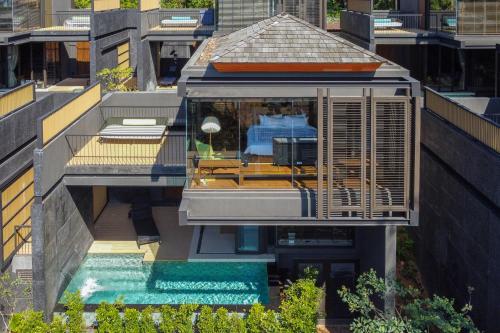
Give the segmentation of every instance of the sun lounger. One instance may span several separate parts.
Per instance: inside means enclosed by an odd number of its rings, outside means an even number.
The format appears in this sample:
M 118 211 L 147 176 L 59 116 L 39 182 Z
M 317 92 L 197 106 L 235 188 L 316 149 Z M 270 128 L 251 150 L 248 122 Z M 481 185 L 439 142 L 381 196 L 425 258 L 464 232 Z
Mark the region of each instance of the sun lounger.
M 105 139 L 126 140 L 130 139 L 149 140 L 158 140 L 162 138 L 165 133 L 167 126 L 163 124 L 157 124 L 157 119 L 145 119 L 127 118 L 122 120 L 122 124 L 110 124 L 103 128 L 99 133 L 99 139 Z
M 156 242 L 161 243 L 161 238 L 158 230 L 155 223 L 152 212 L 152 208 L 150 204 L 146 202 L 134 202 L 130 211 L 129 216 L 132 220 L 137 236 L 137 245 L 139 246 Z
M 403 26 L 402 22 L 392 18 L 375 18 L 374 21 L 374 27 L 379 29 L 394 28 L 400 28 Z
M 197 27 L 199 22 L 199 19 L 190 17 L 191 16 L 173 16 L 169 19 L 162 19 L 160 23 L 162 27 Z
M 78 28 L 90 28 L 90 16 L 74 16 L 70 18 L 65 20 L 63 26 L 70 29 L 73 28 L 73 29 Z

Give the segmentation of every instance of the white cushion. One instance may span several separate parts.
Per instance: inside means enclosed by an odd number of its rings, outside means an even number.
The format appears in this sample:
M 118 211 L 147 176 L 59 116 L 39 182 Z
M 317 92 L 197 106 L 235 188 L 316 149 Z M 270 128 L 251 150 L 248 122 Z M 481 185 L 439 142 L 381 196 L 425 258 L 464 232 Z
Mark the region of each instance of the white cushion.
M 153 126 L 157 124 L 156 121 L 156 119 L 123 119 L 123 120 L 122 124 L 126 126 Z

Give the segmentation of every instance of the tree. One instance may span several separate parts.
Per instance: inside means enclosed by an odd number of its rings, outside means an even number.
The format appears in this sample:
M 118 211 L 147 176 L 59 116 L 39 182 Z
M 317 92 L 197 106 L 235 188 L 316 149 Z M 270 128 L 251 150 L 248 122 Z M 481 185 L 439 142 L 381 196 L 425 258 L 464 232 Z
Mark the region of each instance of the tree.
M 8 326 L 9 319 L 16 309 L 19 299 L 23 298 L 27 300 L 31 300 L 31 290 L 30 286 L 23 281 L 16 277 L 10 272 L 7 271 L 0 275 L 0 315 L 2 322 L 4 328 Z M 29 307 L 32 304 L 30 303 L 26 305 Z
M 431 10 L 440 11 L 442 10 L 445 11 L 453 10 L 454 6 L 453 0 L 431 0 L 430 3 L 430 8 Z
M 74 0 L 74 7 L 78 9 L 86 9 L 91 8 L 91 0 Z
M 132 77 L 133 69 L 129 67 L 122 68 L 120 67 L 116 67 L 111 69 L 105 68 L 97 73 L 97 78 L 100 82 L 103 88 L 104 92 L 117 91 L 127 91 L 127 87 L 125 86 L 125 82 Z
M 404 287 L 396 283 L 391 283 L 387 285 L 383 278 L 378 278 L 373 269 L 360 275 L 356 283 L 355 290 L 352 291 L 344 286 L 338 291 L 342 301 L 346 303 L 350 312 L 359 314 L 351 324 L 350 328 L 353 333 L 384 333 L 388 332 L 399 333 L 419 333 L 428 332 L 459 333 L 464 332 L 479 333 L 468 314 L 472 308 L 469 302 L 460 312 L 455 309 L 453 301 L 436 295 L 431 298 L 421 298 L 417 289 Z M 403 304 L 393 313 L 384 312 L 376 307 L 375 301 L 383 299 L 384 295 L 393 290 Z
M 373 4 L 373 9 L 376 10 L 394 10 L 395 8 L 395 0 L 375 0 Z

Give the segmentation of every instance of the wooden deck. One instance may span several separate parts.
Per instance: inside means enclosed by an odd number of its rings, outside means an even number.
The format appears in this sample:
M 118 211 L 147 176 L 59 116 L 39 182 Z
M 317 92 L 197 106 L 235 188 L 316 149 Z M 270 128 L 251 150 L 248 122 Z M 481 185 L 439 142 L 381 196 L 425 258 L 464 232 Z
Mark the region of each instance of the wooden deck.
M 69 138 L 71 147 L 74 151 L 74 155 L 67 166 L 90 165 L 144 165 L 167 164 L 166 156 L 163 152 L 167 138 L 165 136 L 160 140 L 110 140 L 108 139 L 102 140 L 97 136 L 93 136 L 88 142 L 80 144 L 78 141 L 88 140 L 90 138 Z

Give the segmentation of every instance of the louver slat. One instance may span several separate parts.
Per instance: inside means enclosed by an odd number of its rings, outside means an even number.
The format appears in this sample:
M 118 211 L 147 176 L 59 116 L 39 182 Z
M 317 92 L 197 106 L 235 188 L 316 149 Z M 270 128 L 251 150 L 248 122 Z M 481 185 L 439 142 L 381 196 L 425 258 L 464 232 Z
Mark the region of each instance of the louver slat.
M 376 191 L 374 211 L 383 212 L 388 212 L 391 217 L 393 211 L 403 211 L 407 209 L 408 177 L 408 113 L 408 100 L 377 100 L 375 104 L 376 121 L 375 146 L 375 171 Z

